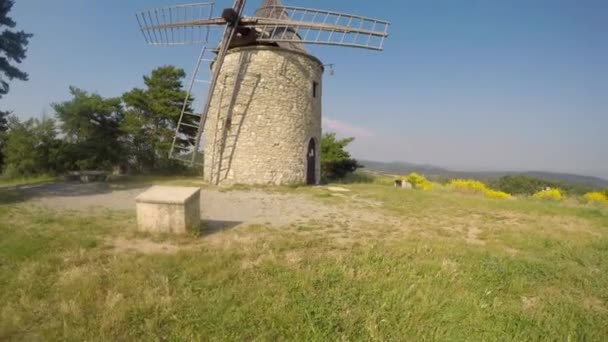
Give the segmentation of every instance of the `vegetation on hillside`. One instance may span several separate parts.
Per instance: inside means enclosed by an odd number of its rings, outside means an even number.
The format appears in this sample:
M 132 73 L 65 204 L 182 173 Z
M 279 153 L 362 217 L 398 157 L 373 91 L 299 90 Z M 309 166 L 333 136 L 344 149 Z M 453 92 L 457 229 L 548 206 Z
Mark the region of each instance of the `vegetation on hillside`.
M 443 184 L 453 179 L 473 179 L 488 183 L 492 183 L 501 178 L 507 176 L 520 176 L 552 182 L 554 187 L 559 187 L 567 190 L 570 185 L 576 194 L 582 194 L 591 189 L 603 189 L 608 187 L 608 180 L 596 177 L 571 174 L 548 172 L 506 172 L 484 171 L 473 172 L 455 171 L 430 165 L 422 165 L 399 162 L 386 163 L 374 161 L 361 160 L 361 162 L 366 165 L 366 169 L 372 171 L 384 174 L 394 175 L 407 174 L 414 172 L 425 175 L 429 180 Z M 497 188 L 496 184 L 492 184 L 491 188 Z
M 449 182 L 448 187 L 457 191 L 463 192 L 476 193 L 482 194 L 488 198 L 499 199 L 506 199 L 511 198 L 511 194 L 503 191 L 500 191 L 489 188 L 486 184 L 479 181 L 473 180 L 457 179 Z
M 590 191 L 590 187 L 574 183 L 549 181 L 532 177 L 517 175 L 519 176 L 504 176 L 497 180 L 488 182 L 494 187 L 499 190 L 516 195 L 533 195 L 538 192 L 547 188 L 557 188 L 561 189 L 566 193 L 572 195 L 582 195 Z

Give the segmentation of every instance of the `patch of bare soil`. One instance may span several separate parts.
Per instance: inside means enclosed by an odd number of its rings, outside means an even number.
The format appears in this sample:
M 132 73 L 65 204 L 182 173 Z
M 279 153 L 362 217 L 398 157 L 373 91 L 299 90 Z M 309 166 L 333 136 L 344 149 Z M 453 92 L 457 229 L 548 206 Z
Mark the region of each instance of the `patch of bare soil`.
M 217 189 L 201 189 L 201 218 L 206 228 L 215 231 L 243 225 L 261 225 L 284 226 L 311 221 L 325 221 L 340 225 L 351 225 L 355 222 L 366 225 L 381 224 L 399 225 L 399 221 L 378 211 L 376 203 L 369 203 L 355 196 L 344 205 L 324 204 L 315 200 L 311 196 L 265 192 L 260 190 L 222 192 Z M 135 211 L 135 197 L 147 188 L 127 189 L 115 189 L 103 183 L 82 184 L 72 183 L 57 183 L 25 190 L 30 198 L 24 205 L 36 205 L 53 210 L 67 210 L 86 211 L 103 209 Z

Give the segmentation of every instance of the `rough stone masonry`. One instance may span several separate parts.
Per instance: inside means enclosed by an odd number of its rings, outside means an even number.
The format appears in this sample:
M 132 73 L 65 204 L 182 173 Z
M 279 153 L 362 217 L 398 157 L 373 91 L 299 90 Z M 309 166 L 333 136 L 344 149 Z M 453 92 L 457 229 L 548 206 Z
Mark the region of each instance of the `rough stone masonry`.
M 303 183 L 311 179 L 307 173 L 309 169 L 314 171 L 314 182 L 318 183 L 320 178 L 321 104 L 323 65 L 317 58 L 302 52 L 271 46 L 251 46 L 232 49 L 226 57 L 211 103 L 206 124 L 205 142 L 204 179 L 213 184 L 279 184 Z M 310 153 L 311 139 L 314 144 L 314 154 Z M 313 166 L 307 164 L 312 160 Z

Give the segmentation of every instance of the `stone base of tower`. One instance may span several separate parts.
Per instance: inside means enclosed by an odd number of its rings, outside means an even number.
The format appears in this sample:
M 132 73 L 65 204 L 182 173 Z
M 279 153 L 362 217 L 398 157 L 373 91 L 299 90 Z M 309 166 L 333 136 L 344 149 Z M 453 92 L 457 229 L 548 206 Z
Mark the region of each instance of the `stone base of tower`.
M 318 184 L 320 177 L 321 106 L 321 82 L 323 67 L 319 60 L 305 53 L 269 46 L 252 46 L 232 49 L 227 56 L 212 99 L 205 128 L 205 144 L 204 179 L 211 184 Z

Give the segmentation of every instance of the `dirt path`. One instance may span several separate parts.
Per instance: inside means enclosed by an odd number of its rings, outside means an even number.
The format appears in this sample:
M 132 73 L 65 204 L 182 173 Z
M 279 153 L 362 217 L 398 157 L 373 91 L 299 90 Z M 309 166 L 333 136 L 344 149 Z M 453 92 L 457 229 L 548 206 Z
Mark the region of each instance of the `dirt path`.
M 232 191 L 223 192 L 215 189 L 201 189 L 201 208 L 202 218 L 213 228 L 233 227 L 243 224 L 266 224 L 281 226 L 310 221 L 326 221 L 338 224 L 349 224 L 353 222 L 374 223 L 387 223 L 387 218 L 372 208 L 362 210 L 360 201 L 344 205 L 336 205 L 324 204 L 307 195 L 266 192 L 258 190 Z M 119 210 L 135 210 L 135 197 L 147 189 L 147 187 L 132 189 L 116 189 L 102 183 L 81 184 L 75 183 L 56 183 L 45 185 L 19 189 L 29 199 L 21 205 L 36 205 L 53 210 L 79 210 L 86 211 L 102 209 Z M 346 194 L 335 194 L 346 198 Z

